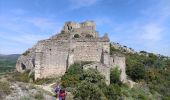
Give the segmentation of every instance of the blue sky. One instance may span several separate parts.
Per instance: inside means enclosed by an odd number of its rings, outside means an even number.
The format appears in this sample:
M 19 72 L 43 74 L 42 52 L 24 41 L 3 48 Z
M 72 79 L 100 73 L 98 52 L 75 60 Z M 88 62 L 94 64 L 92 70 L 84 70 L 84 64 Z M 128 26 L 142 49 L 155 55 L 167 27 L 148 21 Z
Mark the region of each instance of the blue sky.
M 0 53 L 5 54 L 21 53 L 30 48 L 39 40 L 46 39 L 60 31 L 65 21 L 73 21 L 82 22 L 86 20 L 92 20 L 96 21 L 97 25 L 97 29 L 100 33 L 101 37 L 106 31 L 109 34 L 111 41 L 120 43 L 129 47 L 133 48 L 138 51 L 143 50 L 150 52 L 158 53 L 170 56 L 170 0 L 14 0 L 0 0 Z

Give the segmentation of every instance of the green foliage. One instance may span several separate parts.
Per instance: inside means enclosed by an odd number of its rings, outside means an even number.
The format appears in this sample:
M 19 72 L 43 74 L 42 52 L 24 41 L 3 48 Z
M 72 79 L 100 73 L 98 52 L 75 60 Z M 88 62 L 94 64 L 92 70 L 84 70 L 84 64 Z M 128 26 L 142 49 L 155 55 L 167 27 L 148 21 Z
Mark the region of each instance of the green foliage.
M 86 82 L 94 83 L 98 83 L 104 80 L 105 79 L 104 76 L 100 75 L 100 73 L 95 69 L 90 68 L 88 69 L 87 70 L 83 72 L 81 79 L 84 80 L 88 81 Z
M 118 49 L 115 49 L 112 45 L 111 43 L 110 45 L 110 55 L 112 55 L 116 53 L 122 53 L 122 51 Z
M 10 82 L 11 81 L 17 81 L 24 82 L 28 83 L 30 79 L 29 74 L 30 70 L 28 70 L 23 73 L 16 72 L 12 73 L 10 77 L 8 78 Z
M 15 70 L 16 61 L 19 55 L 15 54 L 17 55 L 0 55 L 0 73 L 2 73 L 11 72 Z
M 108 86 L 106 85 L 102 87 L 101 88 L 101 89 L 107 98 L 109 100 L 118 100 L 119 97 L 120 99 L 121 93 L 121 89 L 119 85 L 115 84 L 112 84 Z
M 32 52 L 29 51 L 27 51 L 22 54 L 25 56 L 26 56 L 30 54 Z
M 14 71 L 16 63 L 16 60 L 14 60 L 2 59 L 4 60 L 0 59 L 0 73 L 9 72 Z
M 1 82 L 0 80 L 0 94 L 6 94 L 7 95 L 11 93 L 10 86 L 11 85 L 7 82 Z
M 121 83 L 120 78 L 121 71 L 118 69 L 118 67 L 114 68 L 113 70 L 113 68 L 111 69 L 110 76 L 110 83 L 113 84 L 111 83 L 120 84 Z
M 138 64 L 136 65 L 131 67 L 127 70 L 127 74 L 135 81 L 142 79 L 144 79 L 146 74 L 145 69 L 145 67 L 140 64 Z
M 76 92 L 75 93 L 75 100 L 89 100 L 89 98 L 93 98 L 90 100 L 93 100 L 94 96 L 93 94 L 97 95 L 97 99 L 99 99 L 104 98 L 101 100 L 119 100 L 123 99 L 132 100 L 150 100 L 154 99 L 154 100 L 158 99 L 169 100 L 170 92 L 170 59 L 166 59 L 163 57 L 158 57 L 151 53 L 149 54 L 144 55 L 132 54 L 129 53 L 125 54 L 126 58 L 126 66 L 127 64 L 126 71 L 127 75 L 133 80 L 140 83 L 136 84 L 139 85 L 141 84 L 141 82 L 145 84 L 144 85 L 137 87 L 139 86 L 134 86 L 134 88 L 129 88 L 123 84 L 119 84 L 120 80 L 119 81 L 121 71 L 117 69 L 112 69 L 110 78 L 111 80 L 111 84 L 107 86 L 104 80 L 104 79 L 97 70 L 93 69 L 85 70 L 83 71 L 81 67 L 84 64 L 79 64 L 77 67 L 73 68 L 75 65 L 69 68 L 67 73 L 64 75 L 62 80 L 65 80 L 66 85 L 64 85 L 65 87 L 69 86 L 74 88 Z M 113 48 L 111 48 L 111 54 L 117 52 L 117 51 L 121 53 L 122 51 L 117 50 Z M 90 92 L 93 91 L 95 92 Z
M 147 55 L 129 54 L 126 54 L 126 59 L 127 67 L 126 71 L 129 77 L 130 77 L 135 81 L 141 81 L 139 80 L 143 79 L 143 81 L 147 83 L 147 85 L 152 93 L 157 93 L 157 92 L 163 96 L 163 97 L 165 96 L 166 97 L 170 95 L 170 61 L 169 59 L 165 59 L 165 57 L 158 57 L 152 53 L 149 53 L 147 57 Z
M 80 82 L 80 78 L 83 71 L 82 66 L 81 67 L 80 63 L 76 63 L 72 65 L 71 65 L 67 71 L 66 74 L 61 77 L 61 82 L 63 87 L 76 87 L 79 82 Z
M 71 74 L 69 75 L 78 74 L 79 75 L 83 72 L 82 67 L 80 64 L 81 63 L 76 63 L 72 65 L 71 65 L 67 71 L 66 74 Z
M 80 81 L 80 76 L 78 75 L 73 75 L 65 74 L 61 79 L 62 86 L 65 87 L 76 87 Z
M 107 100 L 103 93 L 98 86 L 92 83 L 86 81 L 82 81 L 78 86 L 75 92 L 74 93 L 74 99 L 77 100 Z
M 86 70 L 82 70 L 81 65 L 85 65 L 83 64 L 78 64 L 76 63 L 69 67 L 69 68 L 66 74 L 61 78 L 62 86 L 67 87 L 73 87 L 75 89 L 73 93 L 74 95 L 74 99 L 77 100 L 114 100 L 118 98 L 120 98 L 121 92 L 121 90 L 120 85 L 114 84 L 107 86 L 109 85 L 106 85 L 104 76 L 100 75 L 100 73 L 95 69 L 91 69 L 91 68 Z M 119 77 L 120 73 L 121 72 L 117 69 L 112 71 L 117 73 L 113 73 L 112 75 L 118 75 L 115 77 Z M 116 79 L 116 83 L 118 80 L 120 79 Z

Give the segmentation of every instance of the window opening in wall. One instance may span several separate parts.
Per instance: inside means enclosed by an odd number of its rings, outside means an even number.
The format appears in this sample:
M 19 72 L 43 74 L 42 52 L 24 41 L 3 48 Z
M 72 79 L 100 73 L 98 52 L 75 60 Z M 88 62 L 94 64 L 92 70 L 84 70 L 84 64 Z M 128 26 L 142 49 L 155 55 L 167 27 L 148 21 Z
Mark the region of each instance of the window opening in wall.
M 23 71 L 24 69 L 25 71 L 26 67 L 22 62 L 21 67 Z
M 97 70 L 97 66 L 95 66 L 96 71 Z

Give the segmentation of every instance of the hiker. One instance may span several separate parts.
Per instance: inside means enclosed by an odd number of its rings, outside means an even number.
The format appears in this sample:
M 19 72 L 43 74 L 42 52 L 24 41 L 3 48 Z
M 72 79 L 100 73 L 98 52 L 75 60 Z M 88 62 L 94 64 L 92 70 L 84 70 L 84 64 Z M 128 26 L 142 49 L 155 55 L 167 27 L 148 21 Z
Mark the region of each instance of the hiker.
M 59 85 L 58 84 L 55 88 L 56 97 L 60 96 L 59 95 L 59 93 L 61 89 Z
M 59 93 L 59 100 L 65 100 L 66 96 L 66 92 L 65 89 L 61 89 Z

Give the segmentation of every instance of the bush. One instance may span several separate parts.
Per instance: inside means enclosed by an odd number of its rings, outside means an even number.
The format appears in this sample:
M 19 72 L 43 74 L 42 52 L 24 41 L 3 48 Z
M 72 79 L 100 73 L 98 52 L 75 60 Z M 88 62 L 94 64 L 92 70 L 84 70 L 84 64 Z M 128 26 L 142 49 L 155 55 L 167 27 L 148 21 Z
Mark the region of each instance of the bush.
M 108 86 L 106 84 L 106 86 L 101 88 L 103 92 L 108 99 L 109 100 L 118 100 L 119 97 L 120 99 L 121 93 L 121 89 L 119 85 L 115 84 L 112 84 Z
M 82 81 L 78 86 L 74 93 L 75 94 L 74 97 L 75 100 L 107 100 L 103 93 L 102 92 L 97 85 L 94 84 L 86 81 Z
M 71 75 L 76 74 L 82 74 L 83 70 L 82 65 L 81 67 L 80 63 L 76 63 L 72 65 L 71 65 L 67 71 L 66 73 Z
M 25 56 L 26 56 L 30 54 L 32 52 L 29 51 L 27 51 L 22 54 Z
M 10 81 L 17 81 L 24 82 L 28 83 L 30 79 L 29 76 L 29 74 L 30 70 L 28 70 L 23 73 L 15 72 L 12 74 L 11 75 L 8 79 Z
M 71 65 L 65 74 L 65 76 L 64 74 L 61 78 L 61 82 L 63 87 L 73 87 L 78 86 L 76 85 L 80 82 L 80 78 L 83 71 L 82 66 L 81 67 L 80 63 L 76 63 L 72 65 Z
M 99 83 L 105 80 L 104 76 L 100 75 L 100 73 L 95 69 L 90 68 L 85 71 L 83 73 L 81 77 L 82 80 L 86 80 L 87 82 L 94 83 Z
M 136 81 L 139 80 L 144 79 L 146 74 L 145 67 L 140 64 L 137 64 L 133 66 L 128 68 L 127 70 L 127 74 L 132 78 L 132 80 Z
M 75 87 L 79 84 L 77 83 L 80 83 L 80 76 L 78 75 L 74 75 L 64 74 L 66 75 L 62 76 L 61 81 L 63 87 Z
M 120 78 L 121 72 L 122 71 L 118 69 L 118 67 L 114 68 L 111 69 L 110 77 L 110 81 L 111 85 L 112 83 L 121 84 Z

